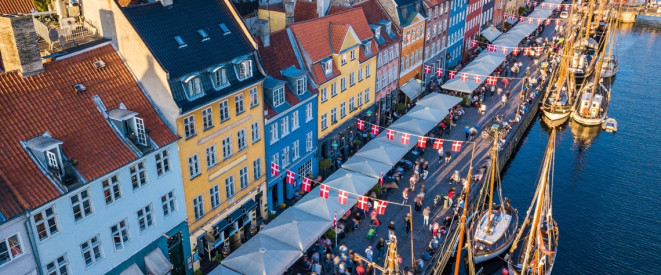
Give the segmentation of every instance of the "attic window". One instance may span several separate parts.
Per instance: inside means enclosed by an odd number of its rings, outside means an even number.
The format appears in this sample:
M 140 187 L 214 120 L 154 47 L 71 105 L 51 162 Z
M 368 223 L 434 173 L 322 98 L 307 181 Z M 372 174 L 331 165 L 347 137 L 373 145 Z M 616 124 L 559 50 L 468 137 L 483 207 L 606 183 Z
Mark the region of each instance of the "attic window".
M 223 23 L 219 24 L 219 25 L 225 36 L 226 35 L 227 35 L 231 33 L 231 32 L 224 23 Z
M 303 76 L 298 79 L 297 80 L 297 87 L 296 85 L 297 94 L 300 95 L 304 94 L 306 85 L 306 78 L 307 77 Z
M 391 23 L 387 23 L 386 26 L 386 33 L 391 34 Z
M 83 84 L 78 83 L 80 84 L 77 84 L 73 85 L 73 87 L 77 93 L 79 92 L 83 92 L 87 89 L 86 88 Z
M 369 56 L 370 54 L 371 56 L 371 41 L 367 41 L 364 45 L 365 49 L 365 55 Z
M 180 36 L 175 36 L 174 38 L 177 43 L 180 49 L 181 48 L 186 47 L 187 45 L 184 41 L 182 37 Z
M 94 64 L 96 68 L 96 69 L 100 69 L 105 68 L 106 64 L 103 60 L 97 60 L 99 61 L 95 61 Z
M 201 29 L 198 29 L 197 32 L 201 37 L 202 39 L 202 41 L 206 41 L 210 39 L 208 34 L 207 34 L 205 30 Z
M 34 155 L 37 160 L 42 164 L 45 169 L 57 177 L 61 176 L 63 172 L 62 158 L 60 150 L 61 141 L 54 139 L 47 133 L 37 137 L 30 140 L 26 143 L 26 147 L 30 149 Z
M 242 61 L 237 65 L 238 69 L 238 75 L 240 80 L 244 80 L 248 78 L 252 77 L 253 73 L 252 66 L 252 60 L 247 59 L 247 60 Z
M 120 132 L 120 134 L 125 136 L 132 142 L 136 145 L 148 146 L 147 137 L 144 121 L 142 118 L 137 117 L 137 112 L 132 111 L 128 110 L 121 104 L 119 108 L 111 110 L 107 115 Z
M 324 65 L 324 71 L 326 75 L 328 75 L 332 74 L 333 70 L 332 69 L 332 59 L 330 59 L 326 61 Z

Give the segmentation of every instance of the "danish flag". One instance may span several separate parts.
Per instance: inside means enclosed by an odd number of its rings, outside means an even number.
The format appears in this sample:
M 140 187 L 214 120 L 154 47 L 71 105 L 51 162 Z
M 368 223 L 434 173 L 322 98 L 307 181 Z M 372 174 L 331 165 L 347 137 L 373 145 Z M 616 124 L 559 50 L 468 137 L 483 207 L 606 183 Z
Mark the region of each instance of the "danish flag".
M 476 83 L 480 83 L 481 81 L 481 76 L 479 75 L 474 75 L 474 82 Z
M 326 199 L 328 199 L 329 195 L 330 186 L 323 184 L 321 184 L 320 189 L 320 196 Z
M 386 135 L 387 139 L 391 140 L 395 139 L 394 138 L 395 131 L 390 129 L 387 129 Z
M 271 163 L 271 174 L 272 176 L 277 177 L 279 174 L 279 165 L 275 163 Z
M 475 40 L 471 40 L 470 44 L 472 48 L 475 48 L 477 45 L 477 41 Z
M 371 128 L 371 134 L 376 136 L 377 135 L 379 134 L 379 127 L 380 126 L 376 125 L 373 124 Z
M 556 25 L 559 25 L 560 24 L 560 20 L 558 19 L 556 19 L 555 22 Z
M 570 9 L 570 5 L 565 5 L 564 8 L 565 10 L 569 10 Z
M 307 192 L 310 192 L 311 188 L 311 179 L 307 178 L 303 178 L 301 189 Z
M 533 2 L 533 7 L 537 7 L 538 3 L 539 2 Z
M 506 13 L 503 14 L 503 19 L 506 19 L 510 16 Z
M 523 22 L 524 21 L 524 17 L 522 15 L 519 19 L 520 22 Z
M 468 77 L 468 74 L 466 73 L 462 73 L 461 76 L 461 81 L 465 81 L 463 82 L 467 81 Z
M 374 205 L 374 209 L 377 214 L 381 215 L 385 214 L 386 207 L 388 203 L 385 201 L 376 201 L 375 199 Z
M 404 144 L 409 144 L 410 134 L 406 133 L 404 133 L 402 134 L 401 143 Z
M 523 56 L 524 55 L 525 56 L 530 54 L 530 52 L 529 48 L 524 48 Z
M 461 146 L 463 142 L 461 141 L 453 141 L 452 147 L 451 150 L 455 152 L 459 152 L 461 148 Z
M 528 18 L 528 23 L 532 24 L 533 22 L 533 18 Z
M 495 45 L 489 44 L 487 47 L 487 51 L 494 52 L 498 51 L 497 50 L 497 46 Z
M 537 47 L 536 46 L 535 51 L 537 55 L 541 55 L 542 53 L 543 48 L 541 47 Z
M 357 128 L 360 130 L 364 130 L 365 124 L 366 123 L 362 120 L 358 119 L 357 122 Z
M 456 74 L 456 71 L 454 71 L 450 70 L 448 76 L 449 79 L 454 79 Z
M 486 80 L 487 85 L 492 86 L 496 85 L 497 81 L 496 77 L 492 76 L 488 76 Z
M 340 189 L 338 197 L 338 202 L 341 204 L 345 205 L 347 204 L 348 196 L 347 192 Z
M 519 48 L 513 48 L 512 54 L 514 55 L 518 55 L 519 51 Z
M 420 136 L 418 140 L 417 145 L 419 147 L 424 148 L 426 147 L 426 143 L 427 137 Z
M 358 208 L 359 208 L 363 210 L 367 210 L 368 204 L 368 200 L 366 196 L 358 196 L 358 204 L 357 202 Z
M 425 65 L 424 68 L 424 72 L 425 74 L 429 74 L 431 71 L 431 67 L 429 65 Z
M 433 146 L 433 149 L 437 149 L 437 150 L 442 148 L 443 146 L 444 140 L 442 139 L 435 139 Z
M 442 77 L 443 75 L 443 69 L 441 68 L 437 68 L 436 71 L 436 76 L 438 77 Z
M 550 19 L 546 19 L 545 21 L 545 25 L 550 25 L 551 21 Z
M 501 53 L 506 54 L 507 54 L 508 48 L 506 47 L 501 47 Z
M 542 23 L 543 19 L 537 19 L 537 25 L 540 25 Z
M 289 170 L 287 170 L 286 175 L 286 182 L 289 184 L 295 184 L 295 173 Z
M 337 226 L 337 211 L 334 212 L 333 224 L 333 228 L 336 228 Z
M 541 5 L 541 8 L 545 8 L 545 3 L 541 3 L 540 7 Z
M 530 1 L 526 1 L 526 5 L 530 6 L 529 5 L 532 3 Z
M 510 16 L 510 20 L 514 21 L 515 19 L 516 21 L 516 16 L 512 15 Z

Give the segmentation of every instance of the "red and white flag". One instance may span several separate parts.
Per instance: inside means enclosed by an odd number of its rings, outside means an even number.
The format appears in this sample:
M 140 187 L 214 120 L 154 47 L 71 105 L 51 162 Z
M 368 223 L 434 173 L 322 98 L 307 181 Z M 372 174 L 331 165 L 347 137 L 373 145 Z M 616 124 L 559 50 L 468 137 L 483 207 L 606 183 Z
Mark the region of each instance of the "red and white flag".
M 376 136 L 377 135 L 379 134 L 379 126 L 374 124 L 373 124 L 371 128 L 371 134 Z
M 537 25 L 540 25 L 542 23 L 543 19 L 537 19 Z
M 311 179 L 307 178 L 303 178 L 302 185 L 301 187 L 303 191 L 308 192 L 310 192 L 312 183 Z
M 519 51 L 519 48 L 515 48 L 517 47 L 513 48 L 512 54 L 514 55 L 518 55 Z
M 474 82 L 476 83 L 480 83 L 481 81 L 481 76 L 479 75 L 474 75 Z
M 392 140 L 394 140 L 394 137 L 395 131 L 390 129 L 387 129 L 386 135 L 387 139 Z
M 279 174 L 279 165 L 275 163 L 271 163 L 271 170 L 270 168 L 271 174 L 272 176 L 277 177 Z
M 486 83 L 486 84 L 490 86 L 495 86 L 497 84 L 497 80 L 496 77 L 492 76 L 487 76 Z
M 368 210 L 368 198 L 365 196 L 358 196 L 358 200 L 357 204 L 358 208 L 364 210 Z
M 475 48 L 477 45 L 477 40 L 473 40 L 475 39 L 471 40 L 470 44 L 472 48 Z
M 567 10 L 571 9 L 570 8 L 570 5 L 564 5 L 564 9 Z
M 545 21 L 545 25 L 550 25 L 551 21 L 550 19 L 546 19 Z
M 362 120 L 358 119 L 357 122 L 357 128 L 360 130 L 364 130 L 365 124 L 366 123 Z
M 535 49 L 536 55 L 541 55 L 542 53 L 543 47 L 536 47 Z
M 510 16 L 508 14 L 504 13 L 503 15 L 503 19 L 506 19 Z
M 461 76 L 460 80 L 465 82 L 465 80 L 466 82 L 468 78 L 468 74 L 466 73 L 462 73 Z
M 443 146 L 444 140 L 442 139 L 435 139 L 433 146 L 434 147 L 432 148 L 437 150 L 442 148 Z
M 340 204 L 347 205 L 348 195 L 347 191 L 340 190 L 338 196 L 338 201 Z
M 533 22 L 533 18 L 528 18 L 528 23 L 532 24 Z
M 294 185 L 295 183 L 295 173 L 289 170 L 287 170 L 286 175 L 286 183 Z
M 531 2 L 529 1 L 527 1 L 525 2 L 527 6 L 530 6 Z
M 538 3 L 539 2 L 533 2 L 533 7 L 537 7 Z
M 515 15 L 511 15 L 510 18 L 511 22 L 512 21 L 516 20 L 516 16 Z
M 420 136 L 418 140 L 417 145 L 418 147 L 425 148 L 426 146 L 427 137 L 421 136 Z
M 428 65 L 424 65 L 424 73 L 427 74 L 431 73 L 431 67 Z
M 326 199 L 328 199 L 329 195 L 330 187 L 328 185 L 322 184 L 321 183 L 320 190 L 320 196 Z
M 441 68 L 437 68 L 436 71 L 436 76 L 438 77 L 442 77 L 443 75 L 443 69 Z
M 503 54 L 507 54 L 508 48 L 506 47 L 501 47 L 501 53 Z
M 410 134 L 406 133 L 402 133 L 401 143 L 404 144 L 409 144 Z
M 388 203 L 385 201 L 381 201 L 375 200 L 374 203 L 374 210 L 377 214 L 381 215 L 385 214 L 385 211 Z
M 530 54 L 530 52 L 529 48 L 525 47 L 527 48 L 524 48 L 524 50 L 523 55 L 526 56 Z
M 494 52 L 498 51 L 497 50 L 497 46 L 495 45 L 489 44 L 487 47 L 487 51 Z
M 561 23 L 562 22 L 558 19 L 556 19 L 555 22 L 556 25 L 560 25 Z
M 337 213 L 335 210 L 334 214 L 333 223 L 333 228 L 335 229 L 337 226 Z
M 461 148 L 461 146 L 463 142 L 461 141 L 453 141 L 452 147 L 451 150 L 455 152 L 459 152 Z
M 450 79 L 454 79 L 456 74 L 456 71 L 450 70 L 448 73 L 448 78 Z
M 524 18 L 522 15 L 519 19 L 520 22 L 524 22 Z
M 541 8 L 545 8 L 545 3 L 541 3 L 540 7 L 541 5 Z

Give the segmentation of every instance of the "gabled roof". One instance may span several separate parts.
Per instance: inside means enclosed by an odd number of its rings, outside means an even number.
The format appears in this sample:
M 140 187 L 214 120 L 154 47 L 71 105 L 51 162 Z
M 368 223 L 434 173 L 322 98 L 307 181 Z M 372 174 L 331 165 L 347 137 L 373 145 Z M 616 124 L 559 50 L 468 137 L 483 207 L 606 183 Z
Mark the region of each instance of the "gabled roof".
M 329 15 L 345 11 L 351 9 L 351 7 L 347 7 L 334 5 L 331 5 L 329 9 L 328 14 Z M 354 5 L 355 7 L 355 4 Z
M 19 193 L 15 191 L 14 187 L 8 184 L 8 181 L 4 175 L 0 172 L 0 224 L 3 220 L 3 216 L 5 219 L 9 219 L 25 211 L 27 206 L 26 202 Z
M 332 51 L 334 54 L 340 53 L 341 49 L 346 37 L 350 30 L 351 26 L 346 24 L 337 24 L 330 22 L 330 39 Z
M 381 30 L 381 38 L 386 42 L 378 44 L 383 47 L 392 43 L 399 41 L 400 37 L 399 30 L 396 25 L 381 6 L 376 0 L 367 0 L 353 5 L 357 8 L 362 8 L 366 18 L 369 24 L 377 25 L 381 26 L 381 23 L 385 21 L 391 21 L 391 37 L 382 26 Z
M 33 0 L 2 0 L 0 3 L 0 14 L 6 14 L 23 13 L 27 14 L 32 12 L 33 10 L 36 11 L 36 7 Z
M 294 13 L 294 22 L 306 21 L 312 19 L 320 17 L 317 12 L 317 4 L 313 2 L 309 2 L 304 0 L 300 0 L 295 2 Z
M 116 109 L 122 102 L 129 110 L 137 112 L 144 121 L 145 128 L 149 130 L 148 135 L 160 148 L 178 139 L 162 121 L 118 55 L 110 44 L 106 43 L 44 64 L 45 72 L 23 79 L 17 71 L 0 73 L 0 129 L 0 174 L 4 175 L 5 184 L 9 185 L 19 194 L 24 197 L 26 208 L 35 208 L 59 196 L 60 192 L 27 153 L 20 143 L 39 136 L 47 132 L 54 138 L 63 142 L 61 147 L 66 158 L 77 161 L 76 169 L 87 182 L 100 177 L 139 158 L 117 134 L 100 111 L 92 97 L 97 94 L 103 102 L 107 110 Z M 86 91 L 76 93 L 72 86 L 79 83 L 86 87 Z M 94 62 L 99 60 L 105 61 L 105 68 L 97 69 Z M 0 206 L 9 207 L 0 199 Z
M 170 78 L 177 78 L 193 72 L 197 72 L 222 63 L 229 62 L 236 57 L 248 54 L 256 50 L 252 43 L 251 39 L 244 31 L 245 26 L 240 20 L 236 20 L 232 13 L 233 7 L 226 5 L 225 0 L 175 0 L 171 6 L 165 7 L 159 2 L 134 5 L 120 8 L 126 17 L 160 65 L 169 73 Z M 208 34 L 210 39 L 203 41 L 196 30 L 202 29 Z M 180 36 L 187 45 L 181 48 L 175 40 L 175 36 Z M 218 24 L 224 23 L 230 32 L 226 34 Z

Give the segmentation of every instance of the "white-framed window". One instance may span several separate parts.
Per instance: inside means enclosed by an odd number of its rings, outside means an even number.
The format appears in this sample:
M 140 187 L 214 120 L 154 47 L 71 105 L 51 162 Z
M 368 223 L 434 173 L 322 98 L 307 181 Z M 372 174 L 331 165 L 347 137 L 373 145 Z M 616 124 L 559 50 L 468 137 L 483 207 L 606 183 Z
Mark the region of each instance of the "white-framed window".
M 226 195 L 226 199 L 230 199 L 234 194 L 235 192 L 234 183 L 234 179 L 233 175 L 231 175 L 225 179 Z
M 323 130 L 327 128 L 328 127 L 327 122 L 327 114 L 323 114 L 321 117 L 321 129 Z
M 128 226 L 126 219 L 125 219 L 110 227 L 110 231 L 111 229 L 111 234 L 114 246 L 115 251 L 120 251 L 124 249 L 125 244 L 129 241 Z
M 290 150 L 288 145 L 281 150 L 282 167 L 287 167 L 290 163 Z
M 334 124 L 338 122 L 337 117 L 337 108 L 333 108 L 331 111 L 331 124 Z
M 261 159 L 259 158 L 253 161 L 253 172 L 254 180 L 260 179 L 259 178 L 262 176 L 261 171 Z
M 141 162 L 136 165 L 130 167 L 130 172 L 133 190 L 135 190 L 147 184 L 147 179 L 146 168 L 144 162 Z
M 340 118 L 344 118 L 346 115 L 346 102 L 342 102 L 340 106 Z
M 46 275 L 67 275 L 69 274 L 68 265 L 67 255 L 65 254 L 50 262 L 45 265 L 46 273 Z
M 366 79 L 367 77 L 368 79 L 371 75 L 371 67 L 370 65 L 372 64 L 367 64 L 365 70 Z
M 383 65 L 381 64 L 385 64 L 385 60 L 383 60 L 383 52 L 379 52 L 378 56 L 377 57 L 377 68 L 379 68 Z
M 206 157 L 207 169 L 208 169 L 216 165 L 217 163 L 216 146 L 215 144 L 206 148 Z
M 203 215 L 204 217 L 204 206 L 203 195 L 199 195 L 193 199 L 193 204 L 194 214 L 195 220 L 199 220 Z
M 211 106 L 202 110 L 203 128 L 205 130 L 212 128 L 214 126 L 213 123 L 213 114 Z
M 351 56 L 351 60 L 355 60 L 356 56 L 356 50 L 354 49 L 350 51 Z
M 214 209 L 220 205 L 219 189 L 218 185 L 215 185 L 209 190 L 210 194 L 210 199 L 211 209 Z
M 92 214 L 93 210 L 89 194 L 89 190 L 85 189 L 79 193 L 70 197 L 70 199 L 72 206 L 73 213 L 75 221 L 78 221 Z
M 279 157 L 279 153 L 276 153 L 272 155 L 270 161 L 271 159 L 271 163 L 274 164 L 279 165 L 280 161 Z
M 347 89 L 346 82 L 346 77 L 343 76 L 340 81 L 341 81 L 341 91 L 345 91 Z
M 252 143 L 255 143 L 260 140 L 260 133 L 259 128 L 260 130 L 259 123 L 260 122 L 255 122 L 251 124 L 251 137 Z
M 347 62 L 347 58 L 346 54 L 343 54 L 341 57 L 341 65 L 345 65 Z
M 191 77 L 185 81 L 186 93 L 188 99 L 193 99 L 198 97 L 203 94 L 202 93 L 202 87 L 201 80 L 199 77 L 193 76 L 195 77 Z
M 112 203 L 122 197 L 121 189 L 121 185 L 118 179 L 118 175 L 113 175 L 102 181 L 102 184 L 103 192 L 105 199 L 105 201 L 107 205 Z
M 333 60 L 332 59 L 328 59 L 330 60 L 325 61 L 324 70 L 325 74 L 328 75 L 332 74 L 333 72 L 333 68 L 332 64 Z
M 303 163 L 298 169 L 299 175 L 301 175 L 301 177 L 310 177 L 308 176 L 312 175 L 312 161 L 310 158 L 309 160 Z
M 230 116 L 229 111 L 229 104 L 228 100 L 224 100 L 219 103 L 219 107 L 220 121 L 223 122 L 229 120 Z
M 371 45 L 371 41 L 369 41 L 364 44 L 365 55 L 369 56 L 370 54 L 371 56 L 371 49 L 372 51 Z
M 48 167 L 51 168 L 55 169 L 59 171 L 59 161 L 57 156 L 54 152 L 50 151 L 46 151 L 46 154 L 48 162 Z
M 313 150 L 313 132 L 308 132 L 306 135 L 306 152 L 309 152 Z
M 258 94 L 257 89 L 258 88 L 254 87 L 249 90 L 250 108 L 253 108 L 259 105 L 259 98 Z
M 280 124 L 281 136 L 284 137 L 288 135 L 289 133 L 289 117 L 284 116 L 280 121 Z
M 354 97 L 351 97 L 349 100 L 349 112 L 353 112 L 355 109 L 355 101 Z
M 239 170 L 240 185 L 241 189 L 245 189 L 249 184 L 248 172 L 248 168 L 249 167 L 245 166 Z
M 192 137 L 196 135 L 195 122 L 194 115 L 190 115 L 192 116 L 185 117 L 183 120 L 185 136 L 187 139 Z
M 141 232 L 152 226 L 154 218 L 153 217 L 153 210 L 152 205 L 151 203 L 140 209 L 139 209 L 136 213 L 139 226 Z
M 200 171 L 199 160 L 198 154 L 194 154 L 196 155 L 193 155 L 188 158 L 189 178 L 192 179 L 200 175 Z
M 356 85 L 355 84 L 355 72 L 351 72 L 350 75 L 350 81 L 349 85 L 352 86 Z
M 299 118 L 298 111 L 294 111 L 292 112 L 291 121 L 291 125 L 292 131 L 293 131 L 299 128 L 300 126 L 299 122 Z
M 358 73 L 358 80 L 359 82 L 363 80 L 363 68 L 359 68 Z
M 366 88 L 364 97 L 365 103 L 368 103 L 370 100 L 370 93 L 369 88 Z
M 335 97 L 337 94 L 337 82 L 333 82 L 331 85 L 331 97 Z
M 381 90 L 381 80 L 378 76 L 376 79 L 376 88 L 377 90 Z
M 297 93 L 298 95 L 302 95 L 306 90 L 306 77 L 304 76 L 300 77 L 302 78 L 297 79 Z
M 213 70 L 212 73 L 212 81 L 215 89 L 219 89 L 228 84 L 227 75 L 227 69 L 222 67 Z
M 284 103 L 285 100 L 284 87 L 280 87 L 273 90 L 273 105 L 276 107 Z
M 235 98 L 235 101 L 236 115 L 238 115 L 244 112 L 245 111 L 244 106 L 244 98 L 243 93 L 238 93 L 240 94 L 235 95 L 234 100 Z
M 326 87 L 322 87 L 321 90 L 321 101 L 322 103 L 326 101 L 327 101 L 328 98 L 327 89 Z
M 170 171 L 169 160 L 168 151 L 167 149 L 155 154 L 155 159 L 157 171 L 157 175 L 160 176 Z
M 226 137 L 226 138 L 222 140 L 223 152 L 223 158 L 226 159 L 227 159 L 232 156 L 232 148 L 231 139 L 230 137 Z
M 313 108 L 312 103 L 308 103 L 306 106 L 306 123 L 312 120 L 313 118 Z
M 21 245 L 21 241 L 18 233 L 10 236 L 6 239 L 0 239 L 0 267 L 6 263 L 10 262 L 17 257 L 23 254 L 23 249 Z
M 300 144 L 299 140 L 296 140 L 292 145 L 292 160 L 297 160 L 300 156 Z
M 246 130 L 244 129 L 242 129 L 238 131 L 237 136 L 237 141 L 238 149 L 239 151 L 244 149 L 247 147 L 247 143 Z
M 272 144 L 279 140 L 278 129 L 278 123 L 276 122 L 270 125 L 269 125 L 270 143 Z
M 357 99 L 358 108 L 359 106 L 360 108 L 363 104 L 363 92 L 359 92 L 357 96 L 358 101 Z
M 237 67 L 238 67 L 238 72 L 239 80 L 244 80 L 248 78 L 252 77 L 253 73 L 252 62 L 252 60 L 244 60 L 239 63 Z
M 175 202 L 176 202 L 174 194 L 174 191 L 171 191 L 161 197 L 161 200 L 163 213 L 165 217 L 169 216 L 170 213 L 172 213 L 176 210 L 175 206 L 176 206 Z

